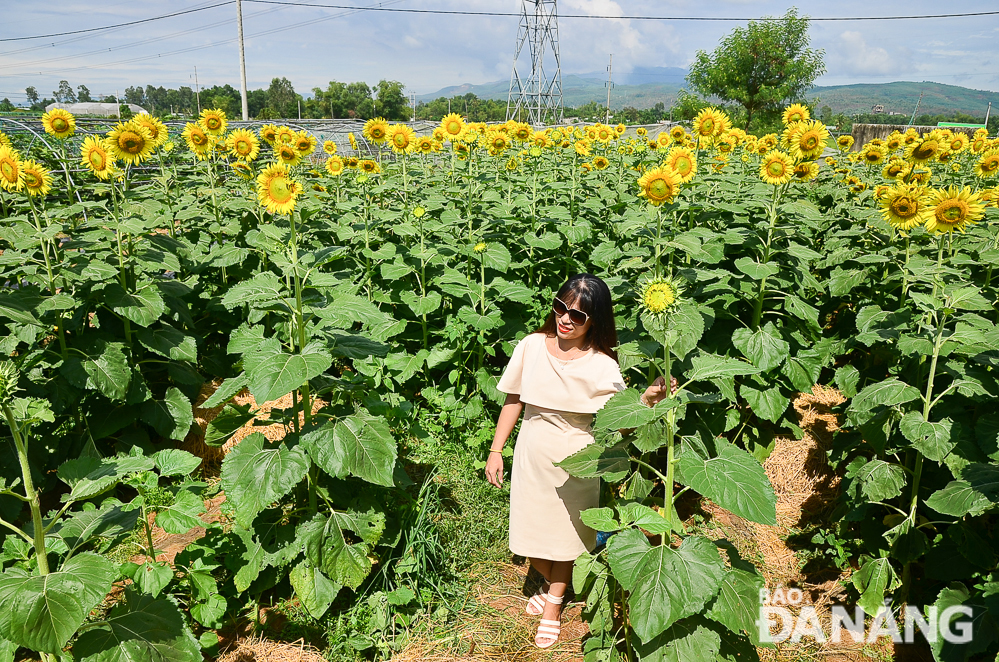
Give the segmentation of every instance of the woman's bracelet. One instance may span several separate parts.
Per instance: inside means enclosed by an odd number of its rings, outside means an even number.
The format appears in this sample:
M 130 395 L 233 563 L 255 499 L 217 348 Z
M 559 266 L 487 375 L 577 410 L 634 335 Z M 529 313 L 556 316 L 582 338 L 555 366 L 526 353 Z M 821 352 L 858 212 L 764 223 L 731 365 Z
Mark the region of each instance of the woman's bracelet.
M 502 449 L 500 450 L 490 449 L 490 452 L 493 453 L 501 453 L 501 455 L 503 451 Z

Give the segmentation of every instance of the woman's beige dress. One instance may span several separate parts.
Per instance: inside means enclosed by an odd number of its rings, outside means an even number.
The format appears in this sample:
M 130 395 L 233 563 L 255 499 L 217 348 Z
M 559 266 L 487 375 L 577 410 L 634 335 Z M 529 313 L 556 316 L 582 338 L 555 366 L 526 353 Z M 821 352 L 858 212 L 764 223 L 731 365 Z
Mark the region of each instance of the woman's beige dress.
M 593 416 L 613 394 L 626 388 L 617 362 L 607 355 L 591 350 L 579 357 L 568 361 L 557 359 L 547 349 L 544 335 L 535 332 L 519 342 L 497 387 L 500 392 L 519 395 L 525 405 L 524 418 L 515 446 L 511 479 L 509 546 L 513 553 L 521 556 L 558 561 L 573 561 L 584 551 L 592 551 L 596 542 L 596 532 L 581 522 L 579 511 L 599 506 L 599 479 L 577 479 L 554 465 L 594 441 L 591 431 Z

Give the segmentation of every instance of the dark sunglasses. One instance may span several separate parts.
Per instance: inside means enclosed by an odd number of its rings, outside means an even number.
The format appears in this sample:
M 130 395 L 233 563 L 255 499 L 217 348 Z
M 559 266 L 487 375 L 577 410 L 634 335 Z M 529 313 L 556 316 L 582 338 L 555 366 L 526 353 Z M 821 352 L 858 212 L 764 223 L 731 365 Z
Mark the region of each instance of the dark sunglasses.
M 557 297 L 555 297 L 552 305 L 553 311 L 557 317 L 561 317 L 567 313 L 571 322 L 577 326 L 581 326 L 585 324 L 588 318 L 588 314 L 575 308 L 570 308 L 561 300 Z

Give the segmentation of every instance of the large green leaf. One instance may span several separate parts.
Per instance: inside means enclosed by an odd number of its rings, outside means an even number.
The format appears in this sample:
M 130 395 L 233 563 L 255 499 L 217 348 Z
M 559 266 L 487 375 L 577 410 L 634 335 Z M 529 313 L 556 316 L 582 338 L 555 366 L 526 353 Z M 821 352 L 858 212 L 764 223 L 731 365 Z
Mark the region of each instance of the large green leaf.
M 644 554 L 635 571 L 629 611 L 635 631 L 643 641 L 649 641 L 664 631 L 677 620 L 702 611 L 708 601 L 718 593 L 724 574 L 724 565 L 713 542 L 702 536 L 693 536 L 685 539 L 677 551 L 665 545 L 654 546 Z
M 625 478 L 630 468 L 630 457 L 627 450 L 628 443 L 624 440 L 613 446 L 607 447 L 597 443 L 593 443 L 555 464 L 573 476 L 581 478 L 589 478 L 602 477 L 610 483 Z
M 751 454 L 720 438 L 714 440 L 715 456 L 709 457 L 685 438 L 679 461 L 682 482 L 719 505 L 735 514 L 755 522 L 771 525 L 776 525 L 776 498 L 773 488 L 760 463 Z
M 397 445 L 387 422 L 384 418 L 372 415 L 365 410 L 360 409 L 352 415 L 310 430 L 302 434 L 302 444 L 316 464 L 330 475 L 339 478 L 352 474 L 376 485 L 393 486 L 393 473 L 397 455 Z
M 239 376 L 225 379 L 212 395 L 200 406 L 205 409 L 210 409 L 227 402 L 245 388 L 249 382 L 245 373 L 241 373 Z
M 732 335 L 732 342 L 754 365 L 764 371 L 768 371 L 779 366 L 787 358 L 789 351 L 789 345 L 780 336 L 773 323 L 769 323 L 753 332 L 746 328 L 737 329 Z
M 155 329 L 141 328 L 136 335 L 140 343 L 149 349 L 170 359 L 197 362 L 197 347 L 195 338 L 182 332 L 162 321 L 160 327 Z
M 60 653 L 82 624 L 91 610 L 103 600 L 117 575 L 115 567 L 110 561 L 96 554 L 85 552 L 70 559 L 57 571 L 44 576 L 32 576 L 20 570 L 9 570 L 0 577 L 0 636 L 33 651 Z
M 313 618 L 320 619 L 335 599 L 341 588 L 338 584 L 332 581 L 308 562 L 303 560 L 292 569 L 289 577 L 291 584 L 302 604 Z
M 223 297 L 222 302 L 225 307 L 231 309 L 249 304 L 255 306 L 266 304 L 281 299 L 283 292 L 283 285 L 276 275 L 269 271 L 262 271 L 249 279 L 241 281 L 230 288 Z
M 235 506 L 237 522 L 249 528 L 254 518 L 269 505 L 286 494 L 305 477 L 309 468 L 309 461 L 302 447 L 288 448 L 282 443 L 276 446 L 268 446 L 262 433 L 254 433 L 245 438 L 228 453 L 222 463 L 221 484 L 226 494 L 227 500 Z
M 98 510 L 83 510 L 62 521 L 51 535 L 61 538 L 71 553 L 75 551 L 93 538 L 112 539 L 125 535 L 133 530 L 140 514 L 140 509 L 123 510 L 121 506 L 110 504 Z
M 104 492 L 130 474 L 154 469 L 155 462 L 151 457 L 139 456 L 128 457 L 110 458 L 98 461 L 94 458 L 84 458 L 68 461 L 61 466 L 59 472 L 59 477 L 72 487 L 70 494 L 62 496 L 63 501 L 77 501 L 89 499 Z
M 720 662 L 727 659 L 720 654 L 722 643 L 719 633 L 711 628 L 711 623 L 700 617 L 691 617 L 676 623 L 657 636 L 647 641 L 643 640 L 636 642 L 635 647 L 641 662 Z
M 94 628 L 82 634 L 73 647 L 73 658 L 79 662 L 169 662 L 190 661 L 202 659 L 199 645 L 185 622 L 184 617 L 172 598 L 156 598 L 127 589 L 125 601 L 121 602 L 112 609 L 107 619 Z
M 958 442 L 951 440 L 953 422 L 949 419 L 944 419 L 938 422 L 926 422 L 921 413 L 913 411 L 904 415 L 899 425 L 904 436 L 911 442 L 914 447 L 928 459 L 937 462 L 942 461 L 951 452 Z
M 907 403 L 919 397 L 919 391 L 914 387 L 894 378 L 891 378 L 865 387 L 854 397 L 850 405 L 851 409 L 860 412 L 866 412 L 880 405 L 891 406 Z
M 782 418 L 790 403 L 789 398 L 785 397 L 775 385 L 760 389 L 755 388 L 744 383 L 739 390 L 755 414 L 764 420 L 776 422 Z
M 884 599 L 886 591 L 894 590 L 898 583 L 897 577 L 888 559 L 884 558 L 873 559 L 867 558 L 860 570 L 854 573 L 850 579 L 860 594 L 860 598 L 857 603 L 867 614 L 876 615 L 884 606 Z
M 361 584 L 371 571 L 372 563 L 368 556 L 371 546 L 376 543 L 384 529 L 384 517 L 354 512 L 334 512 L 329 517 L 319 514 L 298 527 L 296 538 L 304 543 L 306 556 L 310 563 L 334 582 L 355 589 Z M 348 530 L 361 538 L 361 542 L 350 543 L 347 534 Z
M 189 489 L 182 489 L 177 494 L 172 504 L 160 507 L 156 516 L 156 523 L 168 533 L 173 534 L 184 534 L 196 527 L 204 526 L 204 522 L 198 516 L 205 512 L 204 502 L 200 497 Z
M 657 418 L 656 411 L 640 402 L 641 393 L 635 389 L 626 389 L 613 395 L 596 415 L 595 426 L 601 428 L 616 430 L 634 428 L 638 427 Z
M 332 356 L 323 346 L 316 342 L 308 343 L 300 353 L 292 354 L 282 350 L 278 341 L 272 338 L 261 343 L 255 350 L 244 357 L 244 365 L 248 377 L 250 390 L 258 404 L 279 398 L 302 386 L 309 380 L 324 372 L 332 363 Z
M 148 327 L 159 319 L 166 310 L 166 305 L 157 287 L 153 285 L 147 285 L 132 293 L 127 292 L 119 285 L 115 283 L 108 286 L 103 290 L 104 303 L 112 308 L 118 314 L 142 327 Z
M 629 528 L 610 537 L 607 543 L 607 553 L 608 561 L 615 578 L 625 590 L 631 591 L 635 589 L 638 567 L 645 555 L 651 548 L 650 544 L 646 536 L 639 529 Z
M 232 437 L 235 432 L 254 419 L 256 412 L 250 404 L 240 405 L 230 403 L 210 422 L 206 428 L 204 441 L 206 445 L 214 447 L 221 447 Z
M 764 578 L 749 564 L 744 562 L 738 567 L 734 566 L 725 570 L 718 594 L 705 615 L 723 625 L 736 635 L 746 633 L 755 645 L 760 645 L 758 621 L 760 617 L 760 592 L 765 586 Z
M 729 377 L 759 373 L 760 369 L 746 362 L 738 360 L 706 353 L 702 353 L 700 356 L 696 356 L 691 359 L 693 369 L 687 377 L 692 381 L 703 381 L 723 377 Z
M 878 459 L 869 462 L 858 469 L 855 475 L 861 482 L 861 488 L 865 496 L 872 501 L 883 501 L 894 498 L 900 495 L 906 483 L 906 477 L 904 469 L 899 465 Z
M 966 480 L 957 480 L 949 483 L 943 488 L 933 493 L 925 502 L 927 506 L 943 514 L 961 518 L 968 513 L 980 514 L 992 506 L 992 502 L 981 493 L 975 489 Z
M 69 360 L 63 362 L 60 369 L 70 383 L 79 388 L 96 389 L 111 400 L 124 400 L 131 380 L 131 369 L 123 351 L 124 345 L 120 343 L 102 343 L 97 344 L 96 350 L 100 352 L 84 357 L 71 356 Z
M 164 449 L 153 454 L 152 457 L 161 476 L 187 476 L 200 466 L 202 459 L 186 451 L 175 449 Z
M 163 400 L 150 399 L 143 403 L 141 411 L 141 419 L 145 422 L 150 424 L 157 433 L 170 440 L 183 440 L 186 436 L 194 422 L 192 406 L 191 402 L 177 387 L 171 386 L 167 390 Z

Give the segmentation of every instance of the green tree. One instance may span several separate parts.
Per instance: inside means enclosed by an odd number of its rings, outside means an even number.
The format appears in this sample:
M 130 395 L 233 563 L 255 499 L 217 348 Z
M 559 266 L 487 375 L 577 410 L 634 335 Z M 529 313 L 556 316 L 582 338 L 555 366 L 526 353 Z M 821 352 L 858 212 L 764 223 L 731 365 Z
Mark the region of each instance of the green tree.
M 25 90 L 26 97 L 29 104 L 33 106 L 39 102 L 39 98 L 37 90 L 34 86 L 28 86 Z
M 80 84 L 77 88 L 78 91 L 77 98 L 79 102 L 89 102 L 93 101 L 89 88 L 85 85 Z
M 0 103 L 0 112 L 12 112 L 16 110 L 15 106 L 10 102 L 9 98 L 4 98 Z
M 377 94 L 377 105 L 375 110 L 378 115 L 390 120 L 408 120 L 411 116 L 408 101 L 402 90 L 402 84 L 396 81 L 381 80 L 375 87 Z
M 61 80 L 59 84 L 59 89 L 53 92 L 53 95 L 58 102 L 63 103 L 75 103 L 77 99 L 73 89 L 66 80 Z
M 809 49 L 808 17 L 798 17 L 796 8 L 791 8 L 782 18 L 749 22 L 746 28 L 735 28 L 711 54 L 699 50 L 687 78 L 690 85 L 704 96 L 714 96 L 743 106 L 746 111 L 746 127 L 747 131 L 756 115 L 771 119 L 788 103 L 801 100 L 805 91 L 811 88 L 814 80 L 825 72 L 824 51 Z
M 291 82 L 285 77 L 278 78 L 274 77 L 267 91 L 267 104 L 272 116 L 287 118 L 298 117 L 297 105 L 298 97 Z

